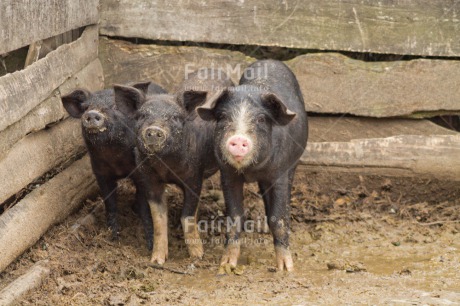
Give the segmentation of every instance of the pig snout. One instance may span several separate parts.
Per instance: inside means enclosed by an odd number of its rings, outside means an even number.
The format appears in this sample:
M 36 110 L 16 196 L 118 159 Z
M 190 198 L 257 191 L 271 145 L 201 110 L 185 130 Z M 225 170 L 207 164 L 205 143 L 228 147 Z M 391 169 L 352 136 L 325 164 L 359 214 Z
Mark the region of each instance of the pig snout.
M 104 124 L 104 114 L 103 116 L 100 112 L 93 110 L 86 112 L 83 116 L 83 126 L 88 129 L 95 129 L 99 130 L 103 128 Z
M 143 133 L 143 138 L 145 145 L 154 149 L 154 150 L 158 150 L 162 148 L 167 138 L 168 133 L 163 129 L 157 126 L 150 126 L 145 129 Z
M 251 150 L 252 148 L 252 143 L 250 139 L 244 136 L 239 135 L 235 135 L 231 137 L 230 137 L 227 142 L 227 149 L 234 159 L 238 161 L 242 160 Z

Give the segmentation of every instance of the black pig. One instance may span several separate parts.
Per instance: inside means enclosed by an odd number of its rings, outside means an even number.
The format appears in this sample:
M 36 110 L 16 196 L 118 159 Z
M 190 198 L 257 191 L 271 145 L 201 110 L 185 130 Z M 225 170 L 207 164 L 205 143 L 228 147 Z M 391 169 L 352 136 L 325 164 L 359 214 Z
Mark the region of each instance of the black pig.
M 208 74 L 195 72 L 189 75 L 179 88 L 174 95 L 154 95 L 146 98 L 142 92 L 134 88 L 125 86 L 115 86 L 115 100 L 119 108 L 128 115 L 137 119 L 136 129 L 138 138 L 136 162 L 139 166 L 152 216 L 154 231 L 154 243 L 151 261 L 160 264 L 164 263 L 168 255 L 167 216 L 167 205 L 162 198 L 166 184 L 172 183 L 180 187 L 184 194 L 184 201 L 181 219 L 185 238 L 190 256 L 201 258 L 203 254 L 203 248 L 197 228 L 197 221 L 198 205 L 203 179 L 209 177 L 218 170 L 213 148 L 213 141 L 214 123 L 204 121 L 196 115 L 195 108 L 206 101 L 207 92 L 216 92 L 221 88 L 234 85 L 226 75 L 214 69 L 207 69 Z
M 273 236 L 278 270 L 293 270 L 293 263 L 289 247 L 290 193 L 297 163 L 306 146 L 308 133 L 307 118 L 302 95 L 296 78 L 289 68 L 281 62 L 272 60 L 262 60 L 254 63 L 245 70 L 237 87 L 225 89 L 208 99 L 205 104 L 197 109 L 199 116 L 205 120 L 216 121 L 216 128 L 214 142 L 215 151 L 221 172 L 221 178 L 227 213 L 230 218 L 231 224 L 227 237 L 227 246 L 220 265 L 229 264 L 236 266 L 240 250 L 238 239 L 243 220 L 243 186 L 245 182 L 257 181 L 262 195 L 269 226 Z
M 98 183 L 105 204 L 107 223 L 112 232 L 112 238 L 117 240 L 119 232 L 119 226 L 116 213 L 117 209 L 116 197 L 117 179 L 131 177 L 136 185 L 136 201 L 134 209 L 139 214 L 144 225 L 148 248 L 151 249 L 153 245 L 152 238 L 152 226 L 149 209 L 140 186 L 133 152 L 136 142 L 136 135 L 133 131 L 134 127 L 134 121 L 125 115 L 116 108 L 114 98 L 114 89 L 103 90 L 92 93 L 84 89 L 78 89 L 62 98 L 62 102 L 69 115 L 75 118 L 81 118 L 83 136 L 90 156 L 92 168 Z M 159 86 L 150 82 L 145 82 L 132 85 L 147 94 L 167 93 Z

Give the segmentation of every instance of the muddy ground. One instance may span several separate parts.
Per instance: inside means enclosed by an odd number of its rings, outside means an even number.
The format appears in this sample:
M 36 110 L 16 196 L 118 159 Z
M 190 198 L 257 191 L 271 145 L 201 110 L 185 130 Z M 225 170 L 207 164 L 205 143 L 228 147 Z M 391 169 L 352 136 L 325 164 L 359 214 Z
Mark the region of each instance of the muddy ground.
M 204 260 L 189 260 L 180 225 L 181 193 L 174 187 L 168 187 L 166 198 L 169 204 L 170 228 L 169 259 L 163 268 L 150 266 L 141 224 L 131 208 L 134 198 L 134 187 L 128 182 L 123 182 L 119 189 L 120 207 L 121 239 L 115 242 L 110 240 L 103 209 L 97 209 L 95 223 L 72 232 L 72 227 L 78 219 L 86 215 L 103 201 L 99 198 L 87 200 L 82 208 L 63 223 L 53 228 L 35 245 L 0 275 L 0 289 L 25 272 L 36 261 L 47 259 L 51 268 L 51 274 L 40 287 L 20 301 L 19 305 L 107 305 L 172 304 L 212 305 L 245 304 L 327 304 L 460 305 L 460 185 L 456 183 L 423 178 L 392 178 L 338 173 L 298 171 L 292 194 L 292 226 L 291 245 L 296 271 L 290 274 L 274 272 L 274 251 L 270 234 L 258 233 L 243 233 L 243 246 L 238 269 L 227 276 L 217 276 L 219 259 L 223 251 L 223 233 L 210 229 L 201 235 L 206 242 Z M 202 196 L 201 219 L 209 221 L 223 219 L 224 205 L 219 192 L 218 177 L 206 181 Z M 257 221 L 263 214 L 263 205 L 255 185 L 249 185 L 245 192 L 246 217 Z

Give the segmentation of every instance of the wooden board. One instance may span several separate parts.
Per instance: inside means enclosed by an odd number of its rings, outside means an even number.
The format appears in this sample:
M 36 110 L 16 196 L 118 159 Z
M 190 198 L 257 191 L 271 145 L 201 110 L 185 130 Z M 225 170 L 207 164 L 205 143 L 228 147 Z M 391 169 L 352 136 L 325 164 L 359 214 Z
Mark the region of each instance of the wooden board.
M 50 0 L 31 1 L 29 0 L 2 0 L 0 3 L 0 55 L 8 52 L 61 33 L 84 26 L 97 23 L 99 18 L 99 13 L 98 8 L 99 0 L 64 0 L 60 1 Z
M 389 62 L 365 62 L 351 59 L 340 54 L 330 53 L 318 53 L 300 56 L 285 63 L 296 73 L 303 93 L 307 111 L 318 113 L 337 113 L 371 117 L 414 116 L 424 117 L 437 116 L 442 112 L 447 113 L 460 112 L 460 61 L 448 60 L 420 60 Z M 233 80 L 237 82 L 244 68 L 256 59 L 246 56 L 240 52 L 196 47 L 181 47 L 135 44 L 124 41 L 100 38 L 100 57 L 104 70 L 106 86 L 111 86 L 115 83 L 123 83 L 134 80 L 152 79 L 164 86 L 167 90 L 171 90 L 183 80 L 186 69 L 192 70 L 204 67 L 218 67 L 229 72 Z
M 69 214 L 77 209 L 87 197 L 95 194 L 97 190 L 97 186 L 90 165 L 89 157 L 87 156 L 77 161 L 53 178 L 38 188 L 33 191 L 17 204 L 3 213 L 0 217 L 0 256 L 0 272 L 2 271 L 22 253 L 38 241 L 41 236 L 53 225 L 58 223 L 65 219 Z
M 75 74 L 86 66 L 92 61 L 97 58 L 98 38 L 97 26 L 89 26 L 78 40 L 69 44 L 61 46 L 56 50 L 50 53 L 44 58 L 36 62 L 23 70 L 8 74 L 0 78 L 0 131 L 19 120 L 30 111 L 49 96 L 53 91 L 70 77 Z
M 70 92 L 77 87 L 83 87 L 92 91 L 104 88 L 103 79 L 103 72 L 99 59 L 96 59 L 64 83 L 45 100 L 33 109 L 26 115 L 18 121 L 0 132 L 0 160 L 12 147 L 12 146 L 25 136 L 30 133 L 38 131 L 50 124 L 58 121 L 68 116 L 62 105 L 60 97 Z
M 104 82 L 103 69 L 100 60 L 96 58 L 79 72 L 72 76 L 64 83 L 58 88 L 60 97 L 66 95 L 70 93 L 77 88 L 84 88 L 90 91 L 100 90 L 104 88 Z
M 137 80 L 152 80 L 163 86 L 166 90 L 171 91 L 183 80 L 186 72 L 191 72 L 202 67 L 219 67 L 224 69 L 230 75 L 234 82 L 238 82 L 241 74 L 244 69 L 253 59 L 239 52 L 223 50 L 194 47 L 182 47 L 151 45 L 138 45 L 119 40 L 110 40 L 106 38 L 100 38 L 99 57 L 103 66 L 105 83 L 106 87 L 110 87 L 114 84 L 121 84 Z
M 429 117 L 436 116 L 443 112 L 448 113 L 460 112 L 460 61 L 448 60 L 434 60 L 420 59 L 408 61 L 384 62 L 365 62 L 348 58 L 340 54 L 327 53 L 300 56 L 287 62 L 297 77 L 306 101 L 308 111 L 320 113 L 346 113 L 361 116 L 379 117 L 408 116 Z
M 311 117 L 309 124 L 310 135 L 307 148 L 301 159 L 300 164 L 311 170 L 326 172 L 334 171 L 367 173 L 400 176 L 423 176 L 460 181 L 460 133 L 445 129 L 425 120 L 381 119 L 368 119 L 329 117 L 325 118 Z
M 457 36 L 460 31 L 460 4 L 457 0 L 437 1 L 426 0 L 396 1 L 389 0 L 375 1 L 349 0 L 270 1 L 256 0 L 237 1 L 227 0 L 197 0 L 173 2 L 164 0 L 147 1 L 143 0 L 101 0 L 101 34 L 110 36 L 133 37 L 160 40 L 259 45 L 326 50 L 339 50 L 382 53 L 439 56 L 460 56 L 460 41 Z
M 46 277 L 48 277 L 50 273 L 50 269 L 48 265 L 48 260 L 36 262 L 27 272 L 16 279 L 0 291 L 0 305 L 4 306 L 17 304 L 19 299 L 23 298 L 28 292 L 34 289 L 40 285 Z
M 317 117 L 309 116 L 308 120 L 309 130 L 309 142 L 348 142 L 354 139 L 360 139 L 385 138 L 394 136 L 407 135 L 427 136 L 434 135 L 459 135 L 459 133 L 442 127 L 427 120 L 387 118 L 364 118 L 337 116 L 330 116 L 326 117 L 322 116 Z
M 74 41 L 79 38 L 80 34 L 80 29 L 74 29 L 76 30 L 71 30 L 61 34 L 42 40 L 37 41 L 29 45 L 28 53 L 24 64 L 24 68 L 30 65 L 40 59 L 44 57 L 49 53 L 57 49 L 61 45 L 70 43 Z
M 20 141 L 0 160 L 0 203 L 2 203 L 35 179 L 78 154 L 85 151 L 85 147 L 81 133 L 80 120 L 69 118 L 49 129 L 31 134 Z

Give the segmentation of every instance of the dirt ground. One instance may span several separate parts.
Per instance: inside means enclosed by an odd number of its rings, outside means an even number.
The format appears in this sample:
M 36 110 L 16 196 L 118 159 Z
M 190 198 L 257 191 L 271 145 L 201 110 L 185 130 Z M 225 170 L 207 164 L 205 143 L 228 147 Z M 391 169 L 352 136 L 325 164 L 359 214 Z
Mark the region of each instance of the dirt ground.
M 423 178 L 393 178 L 322 172 L 315 173 L 300 170 L 297 175 L 292 194 L 292 223 L 291 246 L 296 270 L 292 273 L 274 272 L 274 251 L 271 235 L 263 233 L 244 233 L 242 240 L 242 252 L 238 268 L 228 275 L 217 276 L 219 259 L 223 251 L 223 233 L 209 229 L 201 237 L 206 240 L 204 260 L 189 260 L 180 225 L 181 194 L 175 187 L 168 187 L 166 198 L 169 204 L 170 230 L 169 259 L 163 268 L 151 266 L 140 221 L 131 209 L 134 198 L 134 187 L 128 182 L 122 182 L 119 190 L 120 200 L 119 213 L 122 229 L 120 241 L 110 241 L 103 209 L 96 209 L 96 219 L 94 224 L 72 231 L 72 227 L 78 219 L 86 215 L 103 201 L 99 198 L 86 201 L 83 208 L 67 219 L 64 223 L 54 227 L 35 245 L 0 275 L 0 289 L 22 274 L 36 261 L 47 259 L 51 268 L 51 274 L 40 287 L 20 301 L 19 305 L 112 305 L 187 304 L 195 305 L 266 304 L 292 305 L 323 304 L 460 305 L 460 184 Z M 210 222 L 223 218 L 224 206 L 219 189 L 218 177 L 206 181 L 202 196 L 200 219 Z M 263 214 L 263 205 L 255 185 L 247 185 L 245 193 L 246 216 L 257 221 Z

